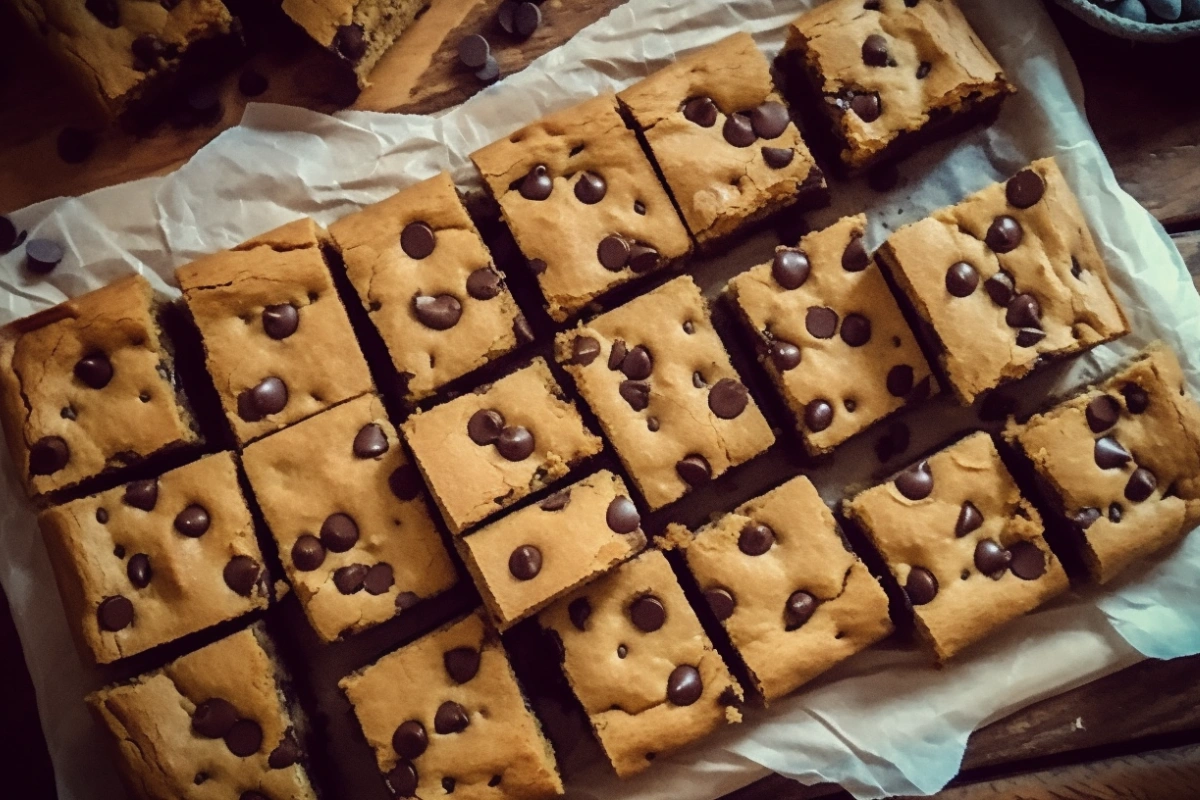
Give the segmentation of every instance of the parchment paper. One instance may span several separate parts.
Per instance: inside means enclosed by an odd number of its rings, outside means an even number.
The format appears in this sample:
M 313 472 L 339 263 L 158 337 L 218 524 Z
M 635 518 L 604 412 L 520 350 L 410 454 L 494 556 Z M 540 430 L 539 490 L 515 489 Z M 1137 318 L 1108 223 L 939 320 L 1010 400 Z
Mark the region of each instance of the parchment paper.
M 32 278 L 20 267 L 21 249 L 0 259 L 0 322 L 15 319 L 137 269 L 170 295 L 173 268 L 306 213 L 324 224 L 445 168 L 464 189 L 479 185 L 466 157 L 472 150 L 551 110 L 573 104 L 605 88 L 620 88 L 679 55 L 739 29 L 750 31 L 770 56 L 782 45 L 785 22 L 813 3 L 763 0 L 632 0 L 529 67 L 438 118 L 348 112 L 332 118 L 294 108 L 250 105 L 241 127 L 224 132 L 177 173 L 26 208 L 12 216 L 22 228 L 66 243 L 69 256 L 49 279 Z M 970 731 L 1025 705 L 1149 657 L 1168 658 L 1200 652 L 1200 540 L 1196 537 L 1104 590 L 1072 593 L 935 671 L 923 650 L 894 643 L 862 653 L 800 693 L 672 758 L 664 758 L 638 779 L 620 783 L 587 742 L 560 752 L 571 797 L 714 798 L 774 770 L 806 782 L 837 781 L 859 797 L 935 792 L 956 773 Z M 1048 391 L 1060 392 L 1098 375 L 1153 338 L 1165 338 L 1180 354 L 1194 392 L 1200 389 L 1200 303 L 1177 251 L 1157 222 L 1118 187 L 1086 121 L 1078 75 L 1038 0 L 962 0 L 977 30 L 1020 88 L 995 125 L 939 145 L 904 163 L 900 185 L 883 195 L 846 182 L 834 185 L 835 207 L 812 217 L 816 227 L 865 208 L 870 218 L 869 244 L 876 246 L 892 230 L 1020 168 L 1034 158 L 1054 154 L 1080 199 L 1133 323 L 1133 336 L 1021 384 L 1027 407 Z M 82 669 L 73 650 L 33 515 L 5 458 L 0 519 L 0 576 L 18 626 L 63 800 L 106 800 L 122 795 L 80 698 L 96 679 Z M 865 436 L 812 476 L 828 502 L 878 469 Z M 950 434 L 979 424 L 970 411 L 936 399 L 905 420 L 920 419 L 910 453 L 930 448 Z M 766 259 L 775 240 L 765 233 L 721 258 L 692 267 L 711 294 L 724 277 Z M 769 460 L 747 469 L 771 470 Z

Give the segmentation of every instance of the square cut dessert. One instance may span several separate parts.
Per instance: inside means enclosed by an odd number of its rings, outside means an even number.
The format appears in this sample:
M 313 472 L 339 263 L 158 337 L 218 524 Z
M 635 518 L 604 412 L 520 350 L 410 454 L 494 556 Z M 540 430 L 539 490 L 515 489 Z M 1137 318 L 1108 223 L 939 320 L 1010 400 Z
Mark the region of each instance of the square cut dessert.
M 286 15 L 299 26 L 318 44 L 331 52 L 352 71 L 360 88 L 370 85 L 369 74 L 383 55 L 429 4 L 430 0 L 282 0 L 282 8 Z
M 1084 562 L 1093 580 L 1104 584 L 1133 563 L 1176 542 L 1200 522 L 1200 408 L 1188 391 L 1178 360 L 1164 344 L 1155 342 L 1115 376 L 1021 424 L 1010 422 L 1003 438 L 1028 461 L 1046 501 L 1082 551 Z
M 903 589 L 912 608 L 919 634 L 931 644 L 941 662 L 1008 623 L 1068 589 L 1067 575 L 1046 542 L 1041 516 L 1023 495 L 1002 462 L 990 435 L 979 431 L 900 472 L 894 479 L 864 491 L 845 503 L 844 510 L 872 542 Z
M 58 498 L 81 482 L 120 469 L 153 456 L 199 445 L 200 435 L 175 378 L 172 355 L 160 329 L 158 314 L 162 303 L 144 277 L 131 276 L 0 328 L 0 418 L 16 471 L 28 494 L 39 500 Z
M 112 662 L 268 606 L 268 581 L 249 509 L 240 489 L 233 454 L 220 452 L 152 479 L 141 480 L 41 512 L 39 522 L 73 636 L 85 657 L 99 664 Z
M 242 460 L 253 491 L 280 552 L 283 565 L 314 630 L 327 642 L 393 618 L 404 610 L 453 586 L 458 577 L 424 497 L 422 484 L 377 396 L 366 394 L 247 446 Z
M 563 794 L 552 747 L 526 702 L 497 633 L 488 624 L 480 609 L 383 657 L 338 683 L 351 703 L 392 796 L 429 798 L 452 794 L 473 798 L 535 800 Z
M 533 123 L 471 155 L 538 282 L 550 316 L 559 323 L 577 314 L 590 302 L 618 286 L 681 259 L 691 250 L 689 235 L 632 131 L 625 127 L 615 95 L 607 93 Z
M 290 682 L 260 624 L 231 635 L 124 684 L 104 688 L 89 695 L 86 700 L 99 726 L 105 730 L 116 755 L 117 766 L 132 798 L 143 800 L 194 797 L 288 800 L 316 800 L 306 769 L 307 723 L 286 688 Z
M 988 186 L 954 206 L 941 209 L 925 219 L 899 229 L 878 249 L 877 258 L 913 306 L 928 344 L 937 357 L 953 391 L 964 405 L 972 403 L 981 393 L 1024 376 L 1047 361 L 1074 355 L 1129 333 L 1129 325 L 1114 293 L 1105 267 L 1077 201 L 1053 158 L 1038 160 L 1006 181 Z
M 539 624 L 561 645 L 564 672 L 606 754 L 619 776 L 628 777 L 649 767 L 653 759 L 695 741 L 729 723 L 740 722 L 741 689 L 704 632 L 663 553 L 651 550 L 560 600 L 538 615 Z
M 455 541 L 485 601 L 491 617 L 501 631 L 530 616 L 559 597 L 641 551 L 647 544 L 637 509 L 620 478 L 606 470 L 597 473 Z
M 688 567 L 713 613 L 721 623 L 747 669 L 759 695 L 768 702 L 788 694 L 840 662 L 889 635 L 893 630 L 886 593 L 867 568 L 848 548 L 834 518 L 807 477 L 798 476 L 691 534 L 679 524 L 668 527 L 668 538 L 682 547 Z
M 898 158 L 937 138 L 995 117 L 1003 100 L 1016 91 L 953 0 L 830 0 L 801 15 L 788 27 L 788 38 L 781 59 L 793 96 L 812 109 L 812 115 L 849 172 L 858 172 L 878 162 Z
M 371 377 L 321 251 L 327 234 L 308 218 L 297 220 L 230 249 L 181 267 L 176 273 L 187 306 L 202 337 L 207 366 L 236 439 L 242 444 L 372 390 Z
M 619 93 L 618 97 L 642 135 L 692 235 L 703 246 L 790 205 L 804 210 L 828 204 L 829 194 L 823 177 L 774 85 L 768 63 L 748 33 L 742 32 L 688 55 Z
M 409 417 L 400 428 L 448 526 L 455 535 L 567 475 L 579 462 L 600 452 L 603 443 L 586 426 L 573 402 L 565 398 L 543 358 L 534 358 L 530 364 L 486 386 Z
M 810 454 L 822 454 L 910 403 L 928 398 L 935 387 L 930 368 L 879 268 L 863 244 L 866 216 L 860 215 L 839 220 L 831 226 L 803 237 L 797 247 L 778 247 L 773 260 L 734 277 L 727 285 L 726 294 L 759 347 L 759 358 L 794 417 L 796 428 Z
M 731 365 L 723 344 L 712 325 L 705 300 L 691 277 L 682 276 L 574 329 L 560 333 L 556 340 L 557 359 L 574 378 L 579 391 L 596 416 L 627 470 L 652 509 L 658 509 L 766 450 L 775 441 L 773 432 Z
M 442 173 L 337 221 L 328 229 L 344 260 L 346 271 L 372 323 L 382 336 L 394 366 L 403 379 L 410 402 L 427 397 L 443 385 L 532 340 L 532 331 L 516 304 L 479 233 L 467 213 L 448 174 Z

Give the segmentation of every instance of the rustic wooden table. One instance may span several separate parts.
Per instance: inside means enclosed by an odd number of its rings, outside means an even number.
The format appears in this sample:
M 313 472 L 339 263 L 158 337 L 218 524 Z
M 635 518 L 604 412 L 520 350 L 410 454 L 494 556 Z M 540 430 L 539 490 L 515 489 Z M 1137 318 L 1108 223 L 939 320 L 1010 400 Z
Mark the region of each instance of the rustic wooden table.
M 1200 781 L 1200 656 L 1166 662 L 1148 661 L 1027 708 L 976 732 L 970 740 L 960 776 L 937 797 L 953 800 L 1001 797 L 1040 798 L 1196 798 Z M 1050 7 L 1084 80 L 1089 118 L 1121 184 L 1169 229 L 1200 287 L 1200 90 L 1200 44 L 1133 45 L 1106 37 Z M 54 73 L 38 69 L 44 60 L 5 7 L 0 8 L 0 214 L 56 195 L 69 195 L 176 168 L 222 129 L 236 123 L 244 103 L 234 88 L 236 74 L 225 84 L 223 119 L 214 127 L 180 130 L 167 125 L 142 138 L 115 129 L 101 134 L 96 152 L 83 166 L 64 165 L 55 154 L 55 138 L 64 125 L 85 125 L 72 94 Z M 436 0 L 401 47 L 389 53 L 375 75 L 376 85 L 358 98 L 357 107 L 388 111 L 428 112 L 459 103 L 479 86 L 456 67 L 454 46 L 463 35 L 483 31 L 499 45 L 498 56 L 505 74 L 520 68 L 618 5 L 620 0 L 546 0 L 544 26 L 526 43 L 506 42 L 493 25 L 497 0 Z M 6 600 L 0 592 L 0 776 L 26 800 L 55 797 L 53 778 L 37 716 L 35 701 Z M 272 84 L 263 99 L 329 110 L 322 54 L 284 37 L 250 61 Z M 803 799 L 844 795 L 834 786 L 805 787 L 774 775 L 732 794 L 726 800 Z

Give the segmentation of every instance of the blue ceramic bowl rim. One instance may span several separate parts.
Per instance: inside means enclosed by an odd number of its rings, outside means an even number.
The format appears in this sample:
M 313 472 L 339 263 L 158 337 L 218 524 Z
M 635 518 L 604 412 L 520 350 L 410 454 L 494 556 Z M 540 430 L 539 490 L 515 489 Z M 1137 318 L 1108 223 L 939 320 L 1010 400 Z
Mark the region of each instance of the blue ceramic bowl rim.
M 1145 23 L 1137 22 L 1123 18 L 1090 0 L 1055 0 L 1056 3 L 1092 26 L 1118 37 L 1136 41 L 1153 42 L 1166 42 L 1177 41 L 1200 35 L 1200 19 L 1180 22 Z

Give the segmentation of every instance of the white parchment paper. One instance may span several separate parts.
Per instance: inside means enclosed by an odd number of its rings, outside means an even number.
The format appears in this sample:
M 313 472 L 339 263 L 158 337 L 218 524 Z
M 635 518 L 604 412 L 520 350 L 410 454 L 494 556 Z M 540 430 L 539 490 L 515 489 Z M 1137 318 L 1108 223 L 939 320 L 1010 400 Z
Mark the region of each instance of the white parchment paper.
M 303 214 L 325 223 L 446 168 L 463 188 L 479 185 L 466 155 L 544 113 L 636 80 L 677 55 L 746 29 L 772 57 L 782 44 L 785 24 L 812 0 L 632 0 L 529 67 L 438 118 L 348 112 L 333 118 L 294 108 L 252 104 L 241 126 L 223 133 L 175 174 L 31 206 L 13 215 L 19 226 L 65 243 L 69 256 L 50 278 L 33 278 L 20 267 L 21 249 L 0 259 L 0 323 L 97 287 L 133 269 L 170 295 L 172 269 L 200 255 L 232 245 Z M 564 753 L 571 797 L 713 799 L 773 770 L 806 782 L 837 781 L 859 797 L 934 792 L 957 772 L 969 732 L 1022 706 L 1150 657 L 1167 658 L 1200 652 L 1200 538 L 1193 538 L 1103 591 L 1077 592 L 1012 625 L 941 670 L 931 669 L 925 653 L 896 645 L 863 652 L 806 690 L 672 758 L 664 758 L 638 779 L 620 783 L 589 746 Z M 903 164 L 901 184 L 887 194 L 871 193 L 858 184 L 836 184 L 834 208 L 814 216 L 818 225 L 866 208 L 871 222 L 869 242 L 874 247 L 892 230 L 1020 168 L 1034 158 L 1055 154 L 1085 210 L 1133 323 L 1134 335 L 1031 382 L 1062 390 L 1097 376 L 1155 337 L 1166 339 L 1180 355 L 1194 390 L 1200 389 L 1200 303 L 1177 251 L 1152 217 L 1120 189 L 1085 119 L 1079 78 L 1039 0 L 962 0 L 977 30 L 1020 88 L 995 125 L 930 149 Z M 44 548 L 7 458 L 0 507 L 0 578 L 11 604 L 33 680 L 62 800 L 109 800 L 123 795 L 80 699 L 91 687 L 70 642 Z M 930 448 L 948 432 L 975 424 L 970 412 L 936 400 L 921 410 L 912 451 Z M 870 463 L 869 443 L 850 443 L 837 465 L 813 476 L 826 499 L 834 502 L 859 463 Z M 767 234 L 726 256 L 718 270 L 743 269 L 765 259 L 773 242 Z

